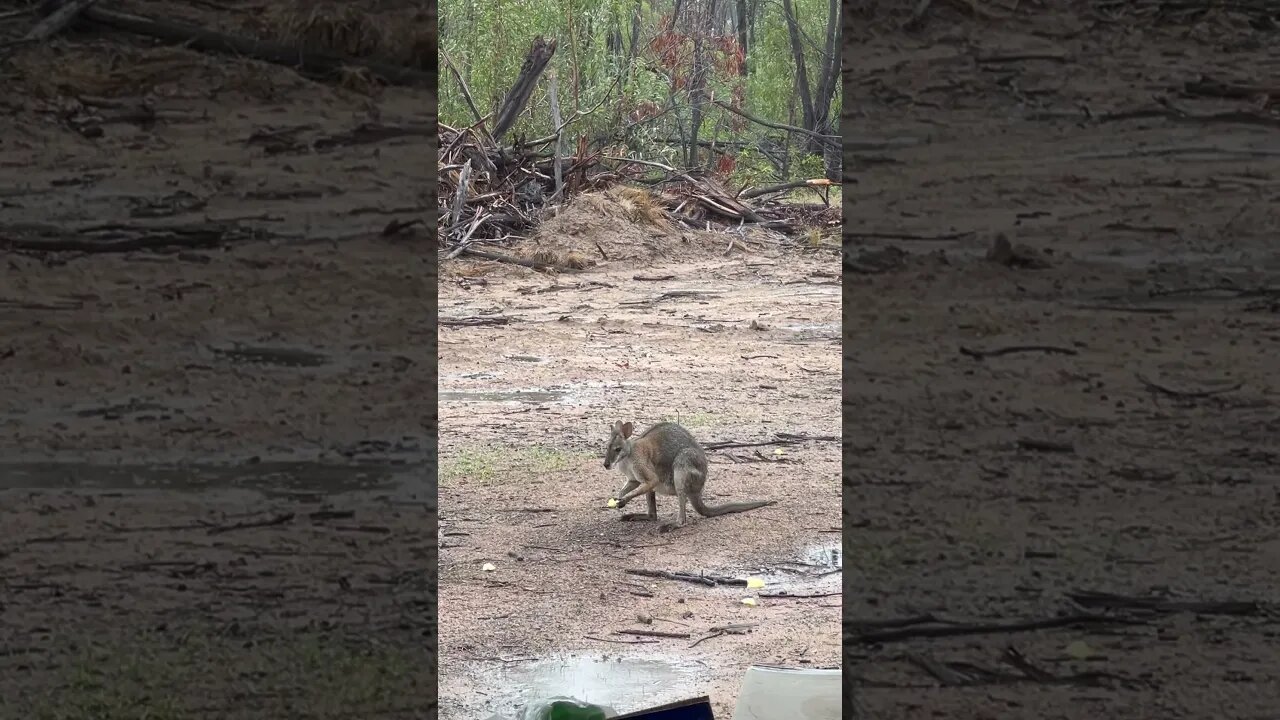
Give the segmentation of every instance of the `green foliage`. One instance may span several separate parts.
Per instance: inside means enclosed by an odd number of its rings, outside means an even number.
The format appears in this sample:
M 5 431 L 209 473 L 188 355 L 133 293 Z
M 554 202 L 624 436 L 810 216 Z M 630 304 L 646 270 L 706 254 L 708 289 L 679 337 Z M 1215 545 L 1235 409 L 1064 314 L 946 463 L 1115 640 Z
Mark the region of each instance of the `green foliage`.
M 681 155 L 676 138 L 688 131 L 690 99 L 686 87 L 673 88 L 672 76 L 688 80 L 692 40 L 660 36 L 673 5 L 671 0 L 440 0 L 441 50 L 463 76 L 481 113 L 494 113 L 516 76 L 535 36 L 554 38 L 559 45 L 551 65 L 557 77 L 561 115 L 567 119 L 578 111 L 591 111 L 571 125 L 569 143 L 583 133 L 597 146 L 610 144 L 634 155 L 679 164 Z M 740 96 L 743 111 L 785 124 L 803 125 L 796 91 L 794 62 L 782 6 L 778 0 L 749 0 L 757 13 L 746 59 L 749 75 L 742 79 L 729 61 L 736 46 L 736 28 L 725 24 L 704 41 L 713 56 L 706 91 L 725 103 Z M 820 77 L 829 0 L 792 0 L 801 30 L 810 85 L 815 87 Z M 764 136 L 783 140 L 783 133 L 750 123 L 718 107 L 706 105 L 699 137 L 710 142 L 748 141 L 747 147 Z M 548 76 L 543 76 L 513 131 L 532 139 L 552 133 Z M 457 128 L 475 123 L 455 77 L 442 69 L 440 88 L 441 122 Z M 774 170 L 760 153 L 735 147 L 734 177 L 745 179 Z M 634 16 L 639 17 L 636 48 L 630 48 Z M 840 92 L 837 88 L 831 117 L 838 117 Z M 659 50 L 664 46 L 673 49 L 665 64 Z M 701 163 L 714 163 L 703 148 Z

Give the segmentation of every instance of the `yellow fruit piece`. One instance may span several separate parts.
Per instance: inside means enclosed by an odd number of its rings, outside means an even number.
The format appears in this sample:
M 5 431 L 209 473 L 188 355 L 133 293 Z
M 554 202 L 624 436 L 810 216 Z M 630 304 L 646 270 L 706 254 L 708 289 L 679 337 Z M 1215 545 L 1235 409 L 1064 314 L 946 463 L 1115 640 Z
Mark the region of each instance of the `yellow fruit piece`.
M 616 508 L 618 504 L 618 500 L 614 498 L 610 498 L 607 504 L 609 508 Z
M 747 588 L 753 589 L 762 588 L 765 586 L 765 582 L 760 578 L 755 577 L 751 577 L 747 579 Z
M 488 572 L 492 572 L 496 570 L 496 566 L 491 563 L 486 563 L 481 567 L 482 571 Z
M 749 598 L 743 598 L 741 602 L 745 605 L 749 606 L 754 607 L 758 604 L 756 599 L 748 597 Z

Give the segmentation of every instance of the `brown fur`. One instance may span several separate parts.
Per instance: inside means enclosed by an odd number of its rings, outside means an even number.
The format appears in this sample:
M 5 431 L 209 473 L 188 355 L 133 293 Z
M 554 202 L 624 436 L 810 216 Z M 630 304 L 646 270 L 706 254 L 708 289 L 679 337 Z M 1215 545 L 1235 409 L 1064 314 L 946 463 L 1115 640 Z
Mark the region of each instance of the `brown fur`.
M 604 462 L 606 470 L 617 465 L 628 479 L 616 496 L 617 508 L 622 508 L 631 500 L 642 495 L 646 496 L 648 511 L 642 518 L 656 521 L 656 494 L 675 495 L 678 499 L 676 528 L 686 522 L 686 502 L 701 516 L 712 517 L 749 510 L 773 504 L 773 501 L 753 501 L 712 505 L 705 504 L 702 497 L 708 470 L 707 456 L 692 435 L 684 428 L 674 423 L 658 423 L 636 437 L 632 437 L 634 427 L 632 423 L 615 422 L 611 429 Z M 634 515 L 623 519 L 637 519 Z

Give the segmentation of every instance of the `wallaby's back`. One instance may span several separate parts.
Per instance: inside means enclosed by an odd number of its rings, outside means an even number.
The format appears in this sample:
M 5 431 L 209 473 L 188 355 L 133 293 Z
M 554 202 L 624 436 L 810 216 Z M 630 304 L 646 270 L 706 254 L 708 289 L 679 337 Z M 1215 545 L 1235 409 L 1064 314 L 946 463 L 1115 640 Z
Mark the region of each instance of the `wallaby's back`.
M 632 451 L 633 462 L 639 461 L 651 465 L 658 473 L 665 485 L 673 480 L 676 459 L 683 453 L 705 481 L 707 469 L 707 460 L 704 452 L 693 436 L 683 426 L 670 422 L 663 422 L 654 425 L 647 429 L 635 440 Z

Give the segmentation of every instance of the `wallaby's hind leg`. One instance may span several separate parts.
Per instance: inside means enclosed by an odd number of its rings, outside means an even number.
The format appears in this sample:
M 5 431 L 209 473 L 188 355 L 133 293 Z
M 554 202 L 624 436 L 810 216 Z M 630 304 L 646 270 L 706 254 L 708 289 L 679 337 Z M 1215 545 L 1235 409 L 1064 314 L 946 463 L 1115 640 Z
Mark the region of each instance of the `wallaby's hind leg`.
M 686 521 L 686 510 L 691 494 L 698 493 L 701 486 L 701 472 L 682 455 L 676 459 L 673 469 L 673 483 L 675 487 L 678 500 L 677 518 L 674 523 L 666 524 L 661 527 L 661 531 L 665 532 L 684 525 Z

